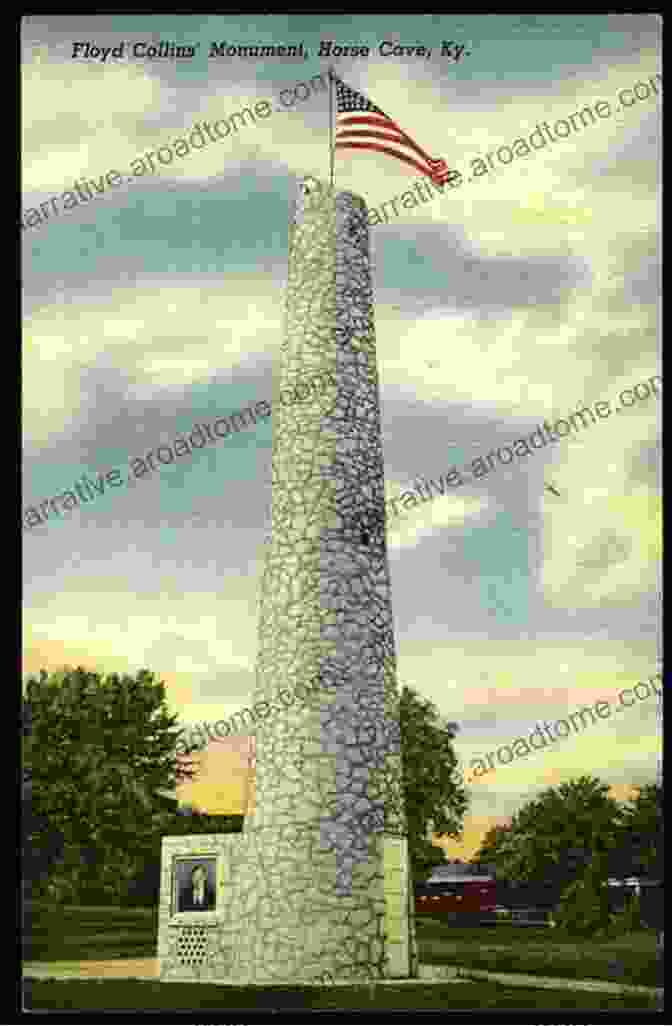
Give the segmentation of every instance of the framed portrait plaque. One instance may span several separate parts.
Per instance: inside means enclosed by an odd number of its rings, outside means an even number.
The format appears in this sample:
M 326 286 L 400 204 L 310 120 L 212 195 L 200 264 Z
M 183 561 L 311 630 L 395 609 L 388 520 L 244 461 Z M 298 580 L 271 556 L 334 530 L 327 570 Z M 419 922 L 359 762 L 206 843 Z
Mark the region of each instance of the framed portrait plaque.
M 189 912 L 214 912 L 216 908 L 216 855 L 209 856 L 175 857 L 173 865 L 173 911 L 178 913 Z

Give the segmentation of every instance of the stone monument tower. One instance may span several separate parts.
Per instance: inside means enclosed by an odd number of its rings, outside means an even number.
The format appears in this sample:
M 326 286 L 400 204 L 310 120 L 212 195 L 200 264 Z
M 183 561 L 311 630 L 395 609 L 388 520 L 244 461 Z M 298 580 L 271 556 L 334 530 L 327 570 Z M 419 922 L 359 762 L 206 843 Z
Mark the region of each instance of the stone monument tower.
M 366 204 L 362 199 L 309 177 L 300 182 L 290 227 L 286 322 L 274 397 L 271 514 L 261 591 L 255 704 L 266 701 L 273 711 L 256 728 L 256 810 L 245 822 L 243 835 L 164 838 L 159 940 L 162 978 L 219 979 L 248 983 L 346 981 L 416 976 L 417 965 L 402 790 L 400 739 L 389 572 L 386 547 L 383 461 Z M 200 862 L 212 876 L 214 908 L 180 912 L 177 883 Z M 312 375 L 327 376 L 334 384 L 308 400 L 301 399 L 302 384 Z M 281 708 L 276 696 L 285 688 L 301 699 Z M 285 403 L 282 398 L 290 388 L 300 401 Z

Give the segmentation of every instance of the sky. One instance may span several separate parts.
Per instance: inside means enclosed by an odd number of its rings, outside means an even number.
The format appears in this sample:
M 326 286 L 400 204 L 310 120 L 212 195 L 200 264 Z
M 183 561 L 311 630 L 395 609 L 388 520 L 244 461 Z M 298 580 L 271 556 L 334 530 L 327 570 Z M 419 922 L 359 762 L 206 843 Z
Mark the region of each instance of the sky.
M 270 497 L 271 418 L 122 488 L 110 483 L 66 514 L 26 524 L 25 511 L 87 479 L 92 482 L 201 423 L 269 398 L 283 327 L 289 204 L 298 177 L 329 175 L 329 113 L 327 92 L 291 89 L 334 66 L 336 74 L 396 120 L 425 150 L 462 172 L 464 184 L 370 228 L 386 483 L 390 496 L 463 465 L 584 407 L 660 375 L 661 18 L 654 14 L 421 16 L 72 16 L 43 14 L 22 22 L 24 675 L 80 665 L 109 674 L 151 669 L 165 682 L 169 708 L 185 725 L 226 718 L 252 703 L 261 561 Z M 470 857 L 488 828 L 507 819 L 540 790 L 587 772 L 610 784 L 617 799 L 655 778 L 660 749 L 659 702 L 654 696 L 616 711 L 617 694 L 660 669 L 660 395 L 652 395 L 593 425 L 475 479 L 390 524 L 388 538 L 399 684 L 411 686 L 460 727 L 455 744 L 470 801 L 462 838 L 444 845 L 450 857 Z M 248 740 L 233 738 L 207 746 L 196 781 L 178 788 L 179 797 L 215 814 L 242 811 Z M 336 151 L 335 182 L 377 208 L 420 182 L 418 172 L 383 153 Z M 612 703 L 613 716 L 480 777 L 472 776 L 474 760 L 600 699 Z M 131 170 L 135 159 L 265 100 L 269 115 L 141 175 Z M 212 43 L 232 45 L 304 44 L 304 57 L 208 57 Z M 555 123 L 603 100 L 610 112 L 567 134 Z M 371 48 L 369 56 L 318 57 L 322 40 Z M 195 49 L 193 58 L 146 56 L 160 41 Z M 384 42 L 431 48 L 430 57 L 380 54 Z M 83 178 L 106 186 L 86 200 L 71 198 Z M 545 121 L 553 141 L 520 146 Z

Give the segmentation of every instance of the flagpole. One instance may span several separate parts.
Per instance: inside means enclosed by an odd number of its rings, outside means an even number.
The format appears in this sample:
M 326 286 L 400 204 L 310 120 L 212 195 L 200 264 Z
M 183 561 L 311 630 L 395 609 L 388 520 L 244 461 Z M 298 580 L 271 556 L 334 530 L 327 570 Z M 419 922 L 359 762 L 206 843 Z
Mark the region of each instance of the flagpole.
M 329 66 L 328 72 L 329 74 L 329 117 L 330 139 L 330 184 L 333 190 L 334 184 L 334 150 L 333 127 L 333 66 Z

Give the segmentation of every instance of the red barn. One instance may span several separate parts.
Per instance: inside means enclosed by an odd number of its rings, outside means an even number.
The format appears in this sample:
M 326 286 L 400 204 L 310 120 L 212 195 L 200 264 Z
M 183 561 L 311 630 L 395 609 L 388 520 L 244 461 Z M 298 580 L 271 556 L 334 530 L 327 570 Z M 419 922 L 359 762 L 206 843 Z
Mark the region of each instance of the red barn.
M 444 916 L 463 921 L 477 921 L 494 918 L 497 901 L 496 896 L 496 882 L 493 876 L 485 874 L 475 874 L 472 867 L 467 865 L 447 865 L 437 867 L 425 883 L 416 885 L 415 892 L 415 905 L 416 915 Z

